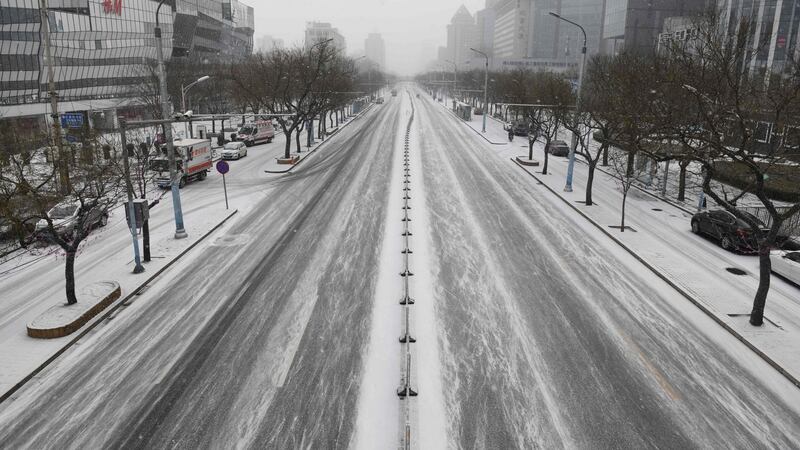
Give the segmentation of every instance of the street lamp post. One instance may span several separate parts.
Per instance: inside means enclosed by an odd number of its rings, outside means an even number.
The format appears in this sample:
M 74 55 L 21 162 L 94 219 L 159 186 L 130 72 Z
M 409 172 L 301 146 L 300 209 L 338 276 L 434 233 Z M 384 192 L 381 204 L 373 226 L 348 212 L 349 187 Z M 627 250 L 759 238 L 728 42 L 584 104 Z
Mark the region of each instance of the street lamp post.
M 137 235 L 135 209 L 133 198 L 133 186 L 130 178 L 129 159 L 130 155 L 126 138 L 126 121 L 123 117 L 119 119 L 121 143 L 123 151 L 123 165 L 126 189 L 127 196 L 128 224 L 132 239 L 134 254 L 134 261 L 135 265 L 133 271 L 134 275 L 144 272 L 145 270 L 141 263 L 138 239 Z
M 164 135 L 166 142 L 170 175 L 172 197 L 176 230 L 174 234 L 174 239 L 179 239 L 189 237 L 184 226 L 179 188 L 176 178 L 176 165 L 171 123 L 165 123 L 163 127 Z M 154 29 L 154 35 L 156 42 L 160 99 L 161 107 L 162 119 L 165 120 L 170 116 L 170 109 L 168 101 L 168 95 L 166 75 L 164 60 L 162 37 L 159 21 L 159 12 L 165 0 L 160 0 L 156 10 L 156 25 Z
M 586 62 L 587 48 L 587 36 L 584 28 L 577 23 L 567 19 L 554 12 L 549 12 L 550 15 L 558 19 L 578 27 L 581 31 L 583 35 L 583 45 L 581 51 L 582 55 L 582 59 L 579 72 L 576 100 L 576 106 L 573 123 L 574 127 L 573 130 L 577 130 L 578 124 L 578 116 L 580 113 L 582 84 Z M 566 192 L 572 192 L 572 187 L 575 159 L 575 152 L 577 148 L 578 138 L 577 131 L 573 131 L 572 141 L 570 149 L 566 183 L 564 190 Z
M 186 94 L 190 88 L 199 83 L 208 80 L 211 76 L 205 75 L 191 83 L 185 87 L 181 85 L 182 110 L 184 113 L 187 111 L 186 102 Z M 188 121 L 185 124 L 185 132 L 187 136 L 191 134 L 188 129 Z
M 453 100 L 455 100 L 457 87 L 457 65 L 454 61 L 448 60 L 444 61 L 453 65 L 454 80 L 453 81 Z
M 470 48 L 472 51 L 481 55 L 485 58 L 485 66 L 484 89 L 483 115 L 482 132 L 486 134 L 486 126 L 487 120 L 486 116 L 488 113 L 488 80 L 489 58 L 487 54 L 474 48 Z

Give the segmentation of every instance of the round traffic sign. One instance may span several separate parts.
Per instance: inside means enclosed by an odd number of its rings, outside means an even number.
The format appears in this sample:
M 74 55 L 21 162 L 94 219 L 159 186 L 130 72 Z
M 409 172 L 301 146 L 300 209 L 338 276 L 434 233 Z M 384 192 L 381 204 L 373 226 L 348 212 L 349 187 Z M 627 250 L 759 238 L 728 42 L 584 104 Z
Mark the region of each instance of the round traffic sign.
M 221 160 L 217 162 L 216 167 L 217 171 L 222 174 L 226 174 L 228 172 L 230 168 L 227 162 L 223 160 Z

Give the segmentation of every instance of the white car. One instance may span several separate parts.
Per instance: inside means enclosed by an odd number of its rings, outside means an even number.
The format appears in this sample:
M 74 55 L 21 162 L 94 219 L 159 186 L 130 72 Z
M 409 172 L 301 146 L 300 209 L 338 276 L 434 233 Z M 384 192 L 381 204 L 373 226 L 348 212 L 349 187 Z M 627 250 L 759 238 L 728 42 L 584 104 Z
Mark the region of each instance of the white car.
M 772 272 L 779 275 L 796 284 L 800 285 L 800 251 L 792 251 L 776 250 L 771 252 L 770 256 Z
M 225 144 L 222 151 L 221 155 L 222 159 L 228 160 L 231 159 L 239 159 L 243 157 L 247 156 L 247 147 L 244 142 L 240 141 L 233 141 Z

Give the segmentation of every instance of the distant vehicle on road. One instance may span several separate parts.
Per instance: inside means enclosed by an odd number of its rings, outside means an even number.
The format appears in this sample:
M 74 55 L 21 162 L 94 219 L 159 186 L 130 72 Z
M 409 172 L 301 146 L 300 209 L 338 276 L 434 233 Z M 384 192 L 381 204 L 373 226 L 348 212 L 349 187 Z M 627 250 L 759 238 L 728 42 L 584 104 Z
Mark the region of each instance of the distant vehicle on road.
M 82 212 L 80 203 L 76 202 L 63 202 L 56 205 L 47 212 L 47 216 L 53 224 L 54 231 L 60 236 L 68 237 L 73 235 L 77 230 L 80 225 L 88 229 L 96 227 L 104 227 L 108 221 L 108 213 L 106 209 L 99 204 L 86 211 L 81 221 Z M 40 233 L 45 232 L 48 228 L 48 223 L 46 219 L 40 219 L 35 226 L 35 232 Z
M 380 96 L 376 98 L 375 101 L 376 104 L 383 104 L 384 102 L 384 97 L 382 96 Z
M 758 243 L 753 235 L 747 222 L 738 218 L 728 211 L 721 209 L 698 212 L 691 218 L 691 228 L 694 233 L 706 235 L 717 240 L 723 249 L 731 251 L 753 252 L 757 251 Z M 768 231 L 765 224 L 758 218 L 748 213 L 741 213 L 748 216 L 757 223 L 762 230 Z
M 192 180 L 204 180 L 212 166 L 212 160 L 211 141 L 206 139 L 185 139 L 174 141 L 176 170 L 180 188 L 184 187 L 186 183 Z M 162 189 L 170 188 L 169 167 L 166 145 L 161 149 L 161 155 L 151 161 L 150 166 L 151 170 L 157 172 L 156 183 Z
M 795 284 L 800 285 L 800 251 L 793 251 L 775 250 L 770 253 L 771 267 L 772 272 L 781 276 Z
M 239 159 L 243 157 L 247 156 L 247 147 L 244 142 L 237 141 L 235 142 L 230 142 L 224 145 L 221 155 L 222 159 L 228 160 L 231 159 Z
M 545 151 L 551 155 L 556 156 L 565 157 L 569 155 L 570 149 L 569 145 L 565 141 L 561 140 L 553 140 L 546 146 Z
M 274 127 L 271 120 L 259 120 L 253 123 L 246 124 L 238 130 L 235 140 L 243 142 L 247 147 L 265 142 L 268 143 L 272 142 L 275 135 Z
M 391 95 L 394 97 L 398 96 L 397 95 L 397 91 L 396 89 L 392 89 L 391 91 Z

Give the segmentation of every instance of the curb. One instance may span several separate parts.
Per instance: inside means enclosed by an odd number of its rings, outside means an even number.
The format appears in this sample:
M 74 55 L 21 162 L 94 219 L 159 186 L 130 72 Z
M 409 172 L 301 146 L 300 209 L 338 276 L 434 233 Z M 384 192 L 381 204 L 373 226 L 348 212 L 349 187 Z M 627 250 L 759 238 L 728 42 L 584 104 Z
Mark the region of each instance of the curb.
M 459 117 L 445 105 L 441 106 L 447 111 L 454 117 L 465 125 L 470 129 L 480 136 L 489 143 L 493 145 L 506 145 L 506 142 L 494 142 L 489 139 L 481 132 L 477 130 L 471 126 L 465 121 Z
M 555 191 L 527 169 L 519 164 L 512 157 L 511 161 L 514 163 L 577 213 L 593 225 L 657 276 L 664 281 L 704 313 L 746 346 L 798 388 L 800 388 L 800 381 L 748 340 L 712 312 L 697 299 L 676 283 L 652 265 L 590 217 Z
M 336 131 L 328 135 L 326 139 L 313 149 L 309 151 L 295 164 L 290 166 L 287 170 L 277 171 L 264 170 L 265 173 L 274 174 L 282 174 L 291 172 L 294 168 L 298 166 L 311 155 L 322 147 L 346 127 L 370 110 L 371 110 L 374 104 L 370 104 L 369 106 L 358 113 L 357 115 L 353 116 L 351 120 L 345 123 L 340 125 Z
M 175 257 L 127 295 L 119 300 L 109 307 L 100 315 L 96 317 L 68 342 L 45 361 L 8 390 L 0 396 L 0 405 L 17 391 L 75 344 L 83 337 L 128 301 L 135 296 L 170 267 L 222 226 L 232 217 L 239 212 L 235 210 L 188 247 Z

